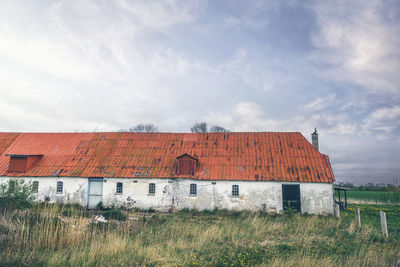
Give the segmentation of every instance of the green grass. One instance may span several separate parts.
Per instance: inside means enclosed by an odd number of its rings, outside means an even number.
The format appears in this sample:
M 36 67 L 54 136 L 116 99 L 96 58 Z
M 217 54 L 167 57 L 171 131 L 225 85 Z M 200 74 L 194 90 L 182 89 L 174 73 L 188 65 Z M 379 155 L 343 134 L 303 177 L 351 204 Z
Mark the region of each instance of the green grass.
M 354 206 L 350 205 L 348 211 L 343 212 L 340 220 L 332 216 L 288 215 L 271 215 L 264 213 L 225 211 L 202 212 L 186 210 L 171 214 L 157 214 L 137 220 L 128 219 L 124 221 L 111 220 L 104 224 L 91 224 L 91 216 L 103 211 L 89 211 L 73 206 L 44 205 L 34 207 L 26 211 L 4 211 L 0 215 L 0 235 L 7 235 L 7 241 L 0 242 L 0 266 L 141 266 L 313 266 L 392 266 L 400 257 L 400 207 L 394 206 L 360 205 L 362 225 L 361 230 L 355 227 Z M 387 213 L 389 238 L 383 238 L 380 232 L 379 217 L 379 209 L 384 209 Z M 128 217 L 135 217 L 136 212 L 122 210 Z
M 400 192 L 395 192 L 373 191 L 356 191 L 350 190 L 346 192 L 349 202 L 359 201 L 361 202 L 365 201 L 373 203 L 373 202 L 378 203 L 383 203 L 400 204 Z M 344 199 L 344 194 L 342 191 L 341 194 L 342 202 Z M 338 199 L 338 195 L 336 191 L 335 193 L 336 199 Z
M 380 215 L 379 211 L 381 210 L 386 213 L 388 230 L 392 238 L 400 240 L 400 206 L 386 205 L 360 205 L 348 204 L 348 210 L 341 212 L 343 222 L 349 223 L 354 220 L 355 216 L 355 208 L 356 206 L 360 208 L 360 215 L 362 224 L 366 224 L 374 229 L 380 229 Z

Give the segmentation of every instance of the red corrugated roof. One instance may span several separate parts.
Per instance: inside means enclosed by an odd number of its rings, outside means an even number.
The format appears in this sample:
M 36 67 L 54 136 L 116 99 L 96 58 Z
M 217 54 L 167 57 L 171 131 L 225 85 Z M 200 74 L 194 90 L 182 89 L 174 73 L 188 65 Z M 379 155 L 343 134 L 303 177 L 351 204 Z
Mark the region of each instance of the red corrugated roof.
M 178 177 L 175 173 L 175 163 L 177 157 L 186 153 L 198 159 L 198 166 L 192 178 L 202 180 L 241 180 L 264 181 L 313 182 L 331 183 L 335 180 L 328 156 L 320 153 L 298 132 L 266 132 L 244 133 L 139 133 L 101 132 L 99 133 L 0 133 L 0 176 L 57 176 L 80 177 L 146 177 L 165 178 Z M 32 155 L 43 155 L 42 159 L 33 167 L 25 173 L 8 173 L 8 167 L 10 158 L 5 154 Z

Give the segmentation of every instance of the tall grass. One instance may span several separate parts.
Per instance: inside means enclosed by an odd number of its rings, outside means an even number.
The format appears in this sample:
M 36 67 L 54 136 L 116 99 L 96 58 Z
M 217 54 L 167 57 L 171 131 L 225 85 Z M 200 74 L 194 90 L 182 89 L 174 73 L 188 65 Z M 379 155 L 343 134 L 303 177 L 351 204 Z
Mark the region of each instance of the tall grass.
M 0 243 L 0 265 L 8 266 L 29 265 L 60 266 L 109 266 L 155 265 L 172 266 L 180 265 L 193 266 L 250 266 L 268 264 L 272 266 L 309 266 L 313 265 L 326 266 L 359 266 L 363 265 L 380 266 L 392 266 L 400 257 L 400 243 L 396 235 L 383 240 L 378 229 L 365 223 L 360 230 L 356 226 L 349 216 L 339 220 L 334 217 L 269 215 L 262 213 L 217 211 L 213 212 L 205 212 L 185 211 L 168 215 L 156 214 L 151 217 L 138 220 L 110 221 L 105 224 L 92 224 L 90 216 L 87 211 L 72 207 L 53 206 L 22 211 L 5 211 L 0 216 L 0 234 L 7 235 L 7 240 Z

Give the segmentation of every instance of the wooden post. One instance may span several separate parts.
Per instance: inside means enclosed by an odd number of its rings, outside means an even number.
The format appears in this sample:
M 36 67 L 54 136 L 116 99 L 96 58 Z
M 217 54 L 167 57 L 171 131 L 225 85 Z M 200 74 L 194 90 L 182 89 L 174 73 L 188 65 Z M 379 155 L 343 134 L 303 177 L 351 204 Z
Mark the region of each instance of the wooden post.
M 355 209 L 356 223 L 357 227 L 361 227 L 361 224 L 360 211 L 358 207 L 355 207 Z
M 336 203 L 335 206 L 335 216 L 338 218 L 340 218 L 340 205 Z
M 384 237 L 388 237 L 388 233 L 386 217 L 386 213 L 381 210 L 380 212 L 381 226 L 382 230 L 382 234 Z

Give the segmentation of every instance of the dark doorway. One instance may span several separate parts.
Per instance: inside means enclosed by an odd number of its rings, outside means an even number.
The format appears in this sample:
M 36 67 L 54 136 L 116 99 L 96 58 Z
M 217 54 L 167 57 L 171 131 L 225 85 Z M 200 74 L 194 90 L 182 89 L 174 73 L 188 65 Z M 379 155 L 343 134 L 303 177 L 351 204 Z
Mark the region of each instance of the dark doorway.
M 282 187 L 283 206 L 283 210 L 286 211 L 290 208 L 295 210 L 299 212 L 301 212 L 300 191 L 300 186 L 299 184 L 295 185 L 287 184 L 283 184 Z

